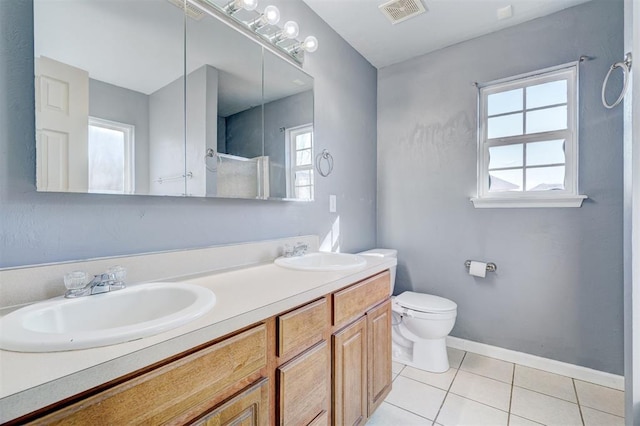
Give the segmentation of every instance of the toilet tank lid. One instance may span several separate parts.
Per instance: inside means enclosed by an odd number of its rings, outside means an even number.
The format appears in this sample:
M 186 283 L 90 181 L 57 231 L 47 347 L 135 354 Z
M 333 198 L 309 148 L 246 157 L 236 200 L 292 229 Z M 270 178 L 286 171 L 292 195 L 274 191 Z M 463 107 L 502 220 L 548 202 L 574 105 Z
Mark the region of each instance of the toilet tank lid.
M 395 302 L 405 308 L 412 309 L 417 311 L 437 313 L 438 312 L 449 312 L 457 309 L 457 304 L 451 300 L 441 297 L 427 294 L 408 291 L 406 291 L 395 297 Z
M 357 254 L 364 255 L 383 257 L 388 257 L 397 258 L 397 250 L 395 249 L 390 249 L 376 248 L 359 253 Z

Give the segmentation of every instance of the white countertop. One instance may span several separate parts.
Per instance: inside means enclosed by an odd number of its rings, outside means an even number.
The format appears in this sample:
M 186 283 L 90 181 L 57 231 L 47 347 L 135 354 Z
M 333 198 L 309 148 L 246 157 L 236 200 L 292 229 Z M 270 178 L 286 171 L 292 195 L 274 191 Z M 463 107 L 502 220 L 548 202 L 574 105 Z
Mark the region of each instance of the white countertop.
M 357 271 L 335 272 L 309 272 L 284 269 L 269 263 L 231 271 L 184 277 L 181 281 L 209 288 L 216 294 L 217 303 L 209 313 L 186 325 L 157 335 L 130 342 L 98 348 L 63 352 L 43 353 L 20 353 L 0 350 L 0 422 L 5 422 L 124 375 L 282 312 L 363 279 L 396 265 L 396 259 L 365 256 L 368 265 Z

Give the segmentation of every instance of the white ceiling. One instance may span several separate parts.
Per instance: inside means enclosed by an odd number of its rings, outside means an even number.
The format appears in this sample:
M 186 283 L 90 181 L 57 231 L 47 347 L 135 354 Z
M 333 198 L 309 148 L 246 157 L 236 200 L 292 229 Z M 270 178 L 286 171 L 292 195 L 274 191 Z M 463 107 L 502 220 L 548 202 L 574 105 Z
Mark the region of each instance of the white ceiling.
M 307 4 L 341 36 L 373 65 L 378 69 L 393 64 L 467 40 L 539 17 L 544 16 L 590 0 L 421 0 L 428 12 L 394 25 L 379 11 L 378 6 L 388 0 L 302 0 Z M 502 20 L 497 19 L 497 9 L 512 5 L 513 17 Z M 321 49 L 323 40 L 319 40 Z

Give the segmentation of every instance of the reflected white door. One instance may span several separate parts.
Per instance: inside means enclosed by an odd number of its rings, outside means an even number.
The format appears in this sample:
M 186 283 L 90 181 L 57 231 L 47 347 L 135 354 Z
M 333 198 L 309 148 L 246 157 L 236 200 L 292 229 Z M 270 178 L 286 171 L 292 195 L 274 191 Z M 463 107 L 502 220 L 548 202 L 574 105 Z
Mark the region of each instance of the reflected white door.
M 88 192 L 88 143 L 89 89 L 89 77 L 88 72 L 45 57 L 38 57 L 36 61 L 35 71 L 36 105 L 37 181 L 37 191 Z

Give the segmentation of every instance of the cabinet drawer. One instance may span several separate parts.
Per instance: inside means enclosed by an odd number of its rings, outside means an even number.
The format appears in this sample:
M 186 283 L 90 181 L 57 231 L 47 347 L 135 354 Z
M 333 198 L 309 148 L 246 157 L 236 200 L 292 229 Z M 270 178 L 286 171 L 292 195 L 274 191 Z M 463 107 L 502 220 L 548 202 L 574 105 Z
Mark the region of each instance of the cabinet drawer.
M 277 390 L 278 400 L 277 423 L 281 425 L 306 425 L 313 421 L 324 412 L 327 412 L 330 399 L 330 349 L 326 340 L 277 369 Z
M 327 299 L 323 298 L 294 310 L 283 315 L 278 316 L 277 321 L 278 344 L 277 349 L 277 354 L 279 358 L 288 359 L 302 352 L 317 343 L 323 340 L 328 320 L 327 312 L 328 306 Z
M 333 294 L 333 326 L 339 326 L 344 325 L 354 320 L 363 315 L 367 310 L 388 298 L 390 294 L 390 275 L 388 271 L 382 273 L 367 279 Z
M 250 426 L 267 426 L 269 423 L 269 394 L 268 379 L 265 378 L 240 394 L 234 397 L 225 403 L 194 423 L 193 426 L 214 426 L 227 425 Z
M 218 403 L 240 389 L 259 378 L 267 364 L 267 327 L 263 324 L 224 340 L 218 343 L 139 376 L 107 390 L 57 411 L 37 421 L 38 424 L 112 424 L 116 425 L 147 424 L 158 424 L 168 422 L 186 422 L 213 404 Z

